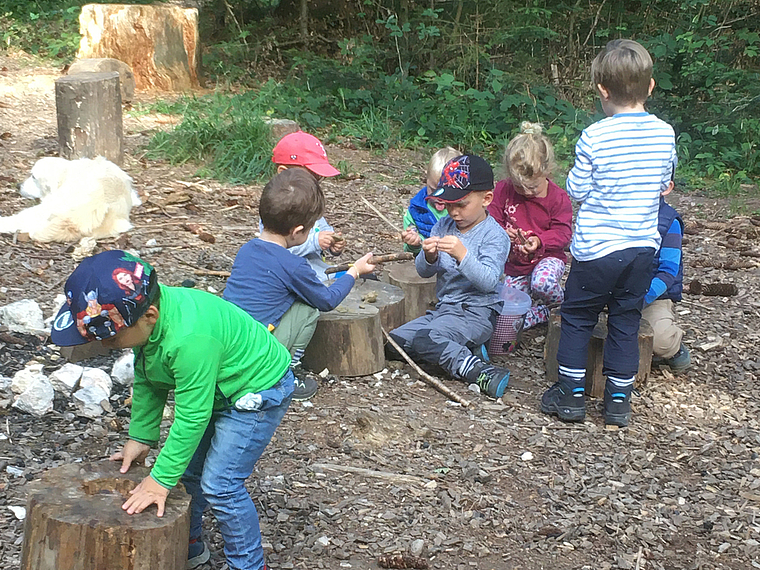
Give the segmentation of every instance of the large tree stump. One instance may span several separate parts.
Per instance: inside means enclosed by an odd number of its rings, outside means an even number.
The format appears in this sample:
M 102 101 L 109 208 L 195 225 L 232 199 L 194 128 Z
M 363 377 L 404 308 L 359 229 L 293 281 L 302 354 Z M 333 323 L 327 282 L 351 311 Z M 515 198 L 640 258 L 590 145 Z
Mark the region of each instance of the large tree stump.
M 405 323 L 415 319 L 436 307 L 436 277 L 423 278 L 417 273 L 414 261 L 407 263 L 395 264 L 388 273 L 389 282 L 403 290 L 405 298 L 404 305 L 405 309 Z
M 585 388 L 586 394 L 598 398 L 603 398 L 606 379 L 602 372 L 604 345 L 607 335 L 607 313 L 602 313 L 597 324 L 594 329 L 589 345 Z M 556 357 L 559 343 L 561 328 L 560 310 L 556 308 L 551 311 L 544 349 L 544 358 L 547 379 L 552 383 L 557 382 L 558 366 Z M 638 334 L 639 354 L 639 367 L 634 381 L 639 385 L 644 384 L 649 378 L 653 353 L 653 330 L 651 326 L 646 320 L 642 318 Z
M 77 58 L 115 58 L 129 65 L 133 72 L 137 91 L 185 91 L 200 86 L 200 44 L 198 30 L 198 11 L 194 8 L 182 8 L 178 6 L 158 5 L 91 4 L 83 6 L 79 19 L 81 38 Z
M 303 357 L 304 366 L 312 370 L 318 372 L 326 368 L 332 373 L 342 376 L 365 376 L 382 370 L 385 363 L 380 313 L 378 308 L 368 303 L 346 298 L 335 310 L 321 314 L 313 337 Z
M 114 58 L 87 58 L 74 61 L 68 69 L 68 74 L 72 75 L 80 73 L 106 72 L 115 71 L 119 73 L 119 79 L 122 104 L 123 103 L 131 102 L 134 98 L 135 86 L 134 74 L 127 64 Z
M 163 518 L 157 517 L 155 506 L 139 514 L 129 515 L 120 508 L 128 494 L 150 471 L 146 468 L 131 468 L 127 474 L 119 473 L 120 462 L 102 461 L 88 464 L 74 463 L 44 472 L 41 480 L 28 485 L 28 498 L 21 566 L 21 570 L 183 570 L 186 564 L 189 535 L 189 511 L 190 497 L 181 487 L 170 490 Z
M 379 312 L 382 327 L 386 330 L 391 330 L 405 323 L 404 301 L 405 297 L 401 288 L 380 281 L 359 279 L 347 297 L 360 305 L 376 307 Z
M 59 152 L 61 157 L 68 159 L 104 157 L 117 165 L 121 165 L 123 156 L 123 139 L 122 106 L 118 72 L 70 74 L 55 81 L 56 104 L 58 128 Z

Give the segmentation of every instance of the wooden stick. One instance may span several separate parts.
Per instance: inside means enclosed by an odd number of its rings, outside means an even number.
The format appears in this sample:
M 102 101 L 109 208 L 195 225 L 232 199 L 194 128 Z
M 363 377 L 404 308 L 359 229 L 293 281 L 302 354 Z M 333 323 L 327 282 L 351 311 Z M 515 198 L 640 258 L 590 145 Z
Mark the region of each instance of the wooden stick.
M 459 403 L 464 407 L 469 407 L 471 403 L 454 392 L 437 379 L 423 371 L 411 358 L 390 336 L 387 331 L 381 328 L 383 334 L 387 340 L 399 353 L 406 361 L 420 376 L 424 382 L 446 396 L 451 400 Z
M 406 261 L 414 259 L 414 255 L 409 252 L 405 252 L 401 253 L 373 255 L 369 262 L 371 264 L 386 263 L 394 261 Z M 353 266 L 353 263 L 346 263 L 326 268 L 324 273 L 329 274 L 336 273 L 342 271 L 346 271 Z
M 230 276 L 230 272 L 228 271 L 209 270 L 205 269 L 196 269 L 192 272 L 196 275 L 207 275 L 212 276 L 225 277 L 225 278 Z
M 371 209 L 384 221 L 392 228 L 397 232 L 401 232 L 403 230 L 392 222 L 383 214 L 368 201 L 364 196 L 360 196 L 361 200 Z
M 379 471 L 356 467 L 325 463 L 315 463 L 310 466 L 315 470 L 327 470 L 347 473 L 351 473 L 368 477 L 373 477 L 398 482 L 417 484 L 425 484 L 430 481 L 421 477 L 416 476 L 392 473 L 392 472 Z

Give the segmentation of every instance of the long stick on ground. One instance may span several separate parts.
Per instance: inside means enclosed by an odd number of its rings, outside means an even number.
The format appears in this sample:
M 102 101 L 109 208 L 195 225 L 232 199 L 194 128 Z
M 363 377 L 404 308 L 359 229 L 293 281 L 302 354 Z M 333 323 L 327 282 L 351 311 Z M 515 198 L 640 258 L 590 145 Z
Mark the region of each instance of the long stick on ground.
M 362 468 L 325 463 L 315 463 L 311 465 L 312 469 L 321 471 L 326 470 L 360 475 L 368 477 L 378 478 L 391 481 L 415 484 L 424 484 L 429 482 L 429 480 L 417 476 L 393 473 L 389 472 L 373 470 Z
M 392 222 L 365 198 L 362 196 L 360 196 L 361 200 L 376 214 L 392 228 L 397 232 L 401 232 L 403 230 Z
M 372 264 L 385 263 L 395 261 L 406 261 L 414 259 L 414 255 L 409 252 L 404 252 L 401 253 L 374 255 L 370 258 L 369 263 Z M 346 263 L 326 268 L 324 273 L 329 274 L 336 273 L 342 271 L 346 271 L 353 266 L 353 263 Z
M 387 340 L 399 353 L 406 361 L 420 376 L 424 382 L 446 396 L 451 400 L 459 403 L 464 407 L 468 407 L 471 403 L 457 394 L 446 386 L 439 380 L 423 371 L 411 358 L 390 336 L 386 330 L 382 329 L 383 334 Z

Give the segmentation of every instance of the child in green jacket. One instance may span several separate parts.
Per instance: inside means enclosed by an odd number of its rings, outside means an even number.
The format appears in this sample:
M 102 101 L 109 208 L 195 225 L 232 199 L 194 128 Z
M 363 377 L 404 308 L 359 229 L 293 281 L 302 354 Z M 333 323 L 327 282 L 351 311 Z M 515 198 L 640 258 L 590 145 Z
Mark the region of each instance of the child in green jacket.
M 264 327 L 234 305 L 203 291 L 159 285 L 152 266 L 124 251 L 112 250 L 85 259 L 65 282 L 66 301 L 52 325 L 51 340 L 62 347 L 100 340 L 107 348 L 135 350 L 135 378 L 129 440 L 111 459 L 122 463 L 121 472 L 126 472 L 133 463 L 142 462 L 160 437 L 160 424 L 168 392 L 174 389 L 175 421 L 150 473 L 132 492 L 122 508 L 132 515 L 155 503 L 162 517 L 168 492 L 181 480 L 192 497 L 188 567 L 192 568 L 209 560 L 209 549 L 201 539 L 202 513 L 210 505 L 226 544 L 224 548 L 229 569 L 265 570 L 257 512 L 244 484 L 289 406 L 294 387 L 288 351 Z

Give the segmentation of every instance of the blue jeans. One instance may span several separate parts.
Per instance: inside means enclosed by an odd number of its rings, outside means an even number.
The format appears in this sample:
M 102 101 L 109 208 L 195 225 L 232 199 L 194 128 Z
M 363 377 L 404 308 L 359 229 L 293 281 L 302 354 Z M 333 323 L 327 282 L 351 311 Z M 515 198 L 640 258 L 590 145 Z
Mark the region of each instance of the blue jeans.
M 270 388 L 259 393 L 263 401 L 258 411 L 241 411 L 234 409 L 215 411 L 203 436 L 181 480 L 192 497 L 191 506 L 190 538 L 200 538 L 202 530 L 202 513 L 209 505 L 217 521 L 225 543 L 224 550 L 229 568 L 236 570 L 259 570 L 265 567 L 258 516 L 254 504 L 245 487 L 245 481 L 252 473 L 255 464 L 270 441 L 290 404 L 294 387 L 294 376 L 289 370 L 279 382 Z

